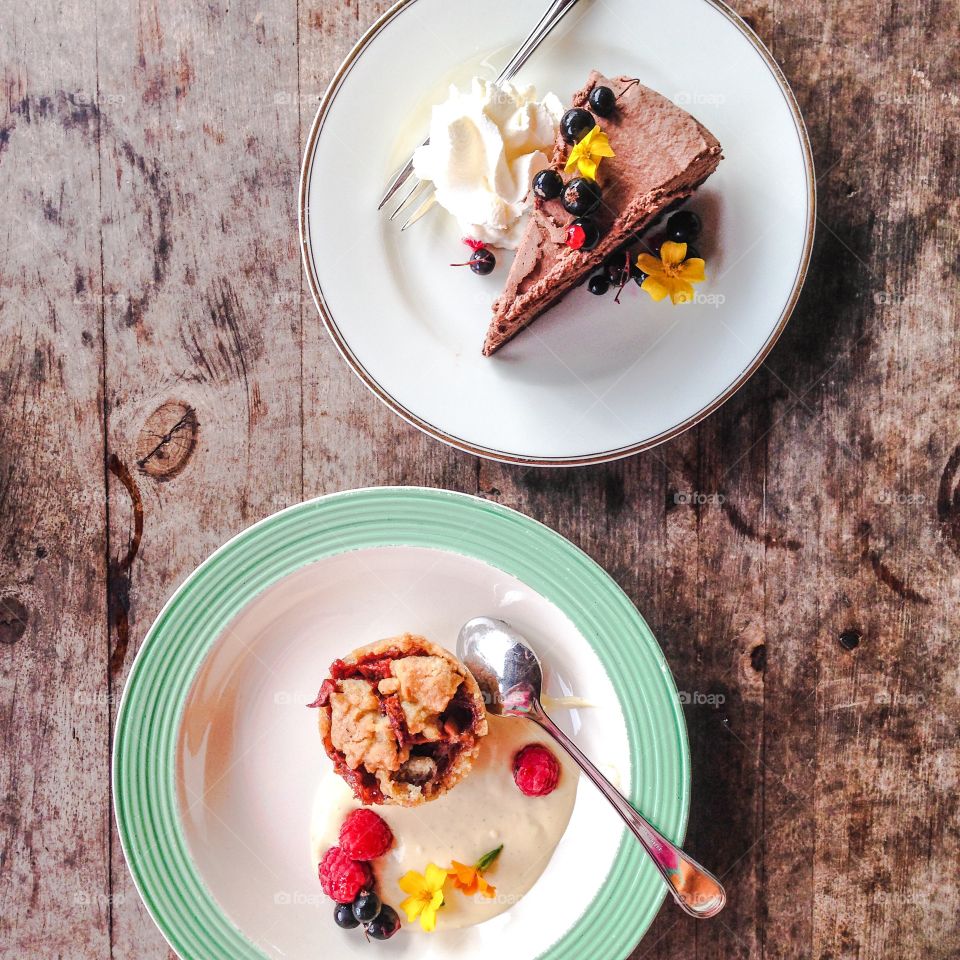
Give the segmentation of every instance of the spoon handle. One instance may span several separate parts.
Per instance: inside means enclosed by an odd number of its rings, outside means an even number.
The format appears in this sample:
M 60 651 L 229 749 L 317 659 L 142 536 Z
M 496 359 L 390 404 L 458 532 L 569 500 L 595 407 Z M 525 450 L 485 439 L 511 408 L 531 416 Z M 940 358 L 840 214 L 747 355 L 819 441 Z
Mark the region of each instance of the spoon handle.
M 714 876 L 664 837 L 645 820 L 563 731 L 551 719 L 537 701 L 535 706 L 527 715 L 554 737 L 610 802 L 639 841 L 660 872 L 676 902 L 689 915 L 699 918 L 709 918 L 720 912 L 726 901 L 725 889 Z

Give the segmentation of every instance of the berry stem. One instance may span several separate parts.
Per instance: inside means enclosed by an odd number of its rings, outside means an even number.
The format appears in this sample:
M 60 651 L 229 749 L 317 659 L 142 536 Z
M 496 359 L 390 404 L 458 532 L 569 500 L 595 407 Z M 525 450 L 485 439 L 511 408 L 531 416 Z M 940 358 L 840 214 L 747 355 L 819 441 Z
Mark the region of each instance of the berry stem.
M 620 303 L 620 297 L 627 283 L 631 276 L 631 250 L 625 250 L 625 264 L 621 279 L 621 283 L 617 292 L 614 302 L 619 305 Z

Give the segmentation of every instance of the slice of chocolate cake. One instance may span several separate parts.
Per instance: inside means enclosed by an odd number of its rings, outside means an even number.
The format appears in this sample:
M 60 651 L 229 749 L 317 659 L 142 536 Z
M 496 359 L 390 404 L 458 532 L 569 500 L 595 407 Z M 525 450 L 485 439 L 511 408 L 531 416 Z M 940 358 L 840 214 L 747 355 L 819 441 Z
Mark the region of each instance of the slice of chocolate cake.
M 589 95 L 596 86 L 608 86 L 618 98 L 610 116 L 596 118 L 608 138 L 616 157 L 602 160 L 596 178 L 603 193 L 602 205 L 592 217 L 601 229 L 601 240 L 592 251 L 576 250 L 567 245 L 567 229 L 575 217 L 566 210 L 560 200 L 536 200 L 501 297 L 493 304 L 493 317 L 482 352 L 489 357 L 600 266 L 609 254 L 631 243 L 662 211 L 685 200 L 714 172 L 722 157 L 719 141 L 691 115 L 656 92 L 629 78 L 607 79 L 594 70 L 586 86 L 573 96 L 573 107 L 589 109 Z M 562 170 L 572 148 L 558 135 L 552 159 L 554 169 Z

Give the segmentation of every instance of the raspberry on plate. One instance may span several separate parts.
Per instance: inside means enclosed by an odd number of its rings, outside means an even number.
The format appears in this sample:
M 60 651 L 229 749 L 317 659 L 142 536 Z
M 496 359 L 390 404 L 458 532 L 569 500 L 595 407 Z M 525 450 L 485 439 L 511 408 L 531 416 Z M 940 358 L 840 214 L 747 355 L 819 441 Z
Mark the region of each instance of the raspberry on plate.
M 352 860 L 363 861 L 372 860 L 385 854 L 393 844 L 394 838 L 389 826 L 379 815 L 366 808 L 360 808 L 351 812 L 342 823 L 339 836 L 340 847 Z
M 326 851 L 317 868 L 322 889 L 327 896 L 339 903 L 351 903 L 362 889 L 371 887 L 373 882 L 372 873 L 368 864 L 353 860 L 337 845 Z
M 554 754 L 543 744 L 529 744 L 518 752 L 514 759 L 513 770 L 514 780 L 521 792 L 527 796 L 534 797 L 546 796 L 556 788 L 560 774 L 560 764 Z

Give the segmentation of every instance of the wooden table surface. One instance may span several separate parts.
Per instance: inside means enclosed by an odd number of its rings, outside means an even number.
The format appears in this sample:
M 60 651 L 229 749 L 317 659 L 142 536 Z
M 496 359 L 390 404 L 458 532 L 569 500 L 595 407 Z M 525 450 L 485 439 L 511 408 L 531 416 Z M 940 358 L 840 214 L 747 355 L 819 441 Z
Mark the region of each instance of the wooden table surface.
M 957 390 L 958 116 L 957 2 L 747 1 L 738 5 L 785 69 L 808 121 L 817 165 L 821 216 L 807 287 L 783 339 L 747 387 L 702 425 L 661 448 L 609 466 L 552 472 L 485 463 L 429 440 L 386 411 L 349 371 L 322 329 L 300 268 L 296 189 L 303 142 L 326 82 L 355 39 L 388 5 L 386 0 L 37 1 L 5 10 L 0 35 L 5 96 L 0 107 L 0 534 L 0 662 L 2 669 L 0 956 L 14 958 L 156 958 L 170 955 L 133 889 L 113 826 L 109 772 L 112 728 L 127 672 L 150 623 L 173 590 L 212 549 L 254 521 L 304 498 L 362 485 L 416 484 L 463 490 L 519 509 L 557 529 L 607 568 L 652 624 L 686 698 L 695 775 L 688 848 L 724 876 L 731 902 L 719 919 L 698 925 L 667 904 L 634 957 L 950 959 L 960 955 L 957 612 L 960 608 L 960 394 Z

